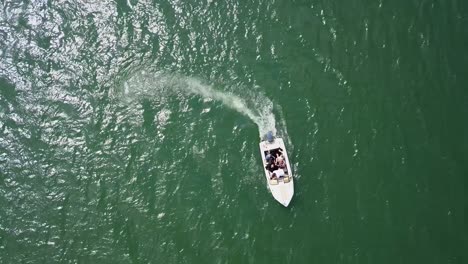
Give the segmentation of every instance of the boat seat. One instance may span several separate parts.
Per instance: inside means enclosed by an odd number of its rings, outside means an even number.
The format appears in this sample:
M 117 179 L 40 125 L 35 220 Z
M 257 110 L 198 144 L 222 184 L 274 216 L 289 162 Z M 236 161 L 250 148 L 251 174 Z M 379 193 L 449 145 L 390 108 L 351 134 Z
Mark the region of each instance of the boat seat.
M 270 181 L 270 185 L 278 185 L 278 180 L 276 179 L 271 179 Z
M 289 183 L 290 182 L 290 178 L 289 175 L 285 175 L 283 179 L 284 184 L 285 183 Z

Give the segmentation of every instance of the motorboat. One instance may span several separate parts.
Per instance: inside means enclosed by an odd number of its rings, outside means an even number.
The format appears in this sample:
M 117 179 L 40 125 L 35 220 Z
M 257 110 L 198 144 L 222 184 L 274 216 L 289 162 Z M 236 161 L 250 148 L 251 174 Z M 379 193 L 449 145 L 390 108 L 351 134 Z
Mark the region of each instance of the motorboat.
M 268 186 L 274 198 L 285 207 L 287 207 L 292 199 L 294 192 L 294 184 L 292 170 L 283 139 L 278 137 L 274 137 L 272 132 L 270 130 L 266 135 L 265 139 L 259 143 L 263 166 L 264 171 Z

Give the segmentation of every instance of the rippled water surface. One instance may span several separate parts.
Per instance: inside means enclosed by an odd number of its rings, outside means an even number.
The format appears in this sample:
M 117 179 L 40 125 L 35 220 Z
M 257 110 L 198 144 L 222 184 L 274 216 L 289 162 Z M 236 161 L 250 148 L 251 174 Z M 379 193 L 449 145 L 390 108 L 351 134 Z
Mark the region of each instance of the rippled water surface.
M 0 263 L 450 263 L 468 262 L 467 188 L 468 162 L 468 51 L 468 1 L 378 1 L 212 1 L 118 0 L 114 1 L 4 0 L 0 2 Z M 267 189 L 258 149 L 259 136 L 271 129 L 285 139 L 295 176 L 295 196 L 287 209 L 275 201 Z

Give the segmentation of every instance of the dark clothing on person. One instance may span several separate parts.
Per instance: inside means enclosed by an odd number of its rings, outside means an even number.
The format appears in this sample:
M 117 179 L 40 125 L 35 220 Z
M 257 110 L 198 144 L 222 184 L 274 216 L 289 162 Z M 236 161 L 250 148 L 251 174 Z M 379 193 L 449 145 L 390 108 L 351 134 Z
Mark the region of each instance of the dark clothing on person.
M 278 166 L 274 163 L 270 163 L 266 165 L 266 169 L 271 172 L 272 172 L 278 169 Z

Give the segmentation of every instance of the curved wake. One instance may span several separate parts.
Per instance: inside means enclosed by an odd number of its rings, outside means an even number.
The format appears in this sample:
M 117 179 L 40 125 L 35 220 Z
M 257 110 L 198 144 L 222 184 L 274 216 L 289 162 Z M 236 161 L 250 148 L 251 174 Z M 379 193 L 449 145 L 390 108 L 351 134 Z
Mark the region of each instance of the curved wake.
M 179 74 L 157 73 L 147 72 L 143 71 L 125 81 L 122 97 L 127 100 L 150 96 L 154 96 L 159 98 L 167 96 L 171 93 L 182 93 L 186 95 L 198 95 L 205 99 L 211 99 L 220 102 L 225 106 L 228 107 L 249 118 L 258 126 L 260 137 L 271 131 L 276 135 L 275 118 L 273 111 L 273 104 L 271 100 L 262 94 L 252 94 L 252 90 L 242 89 L 242 94 L 246 96 L 242 98 L 230 92 L 219 90 L 197 78 L 185 76 Z

